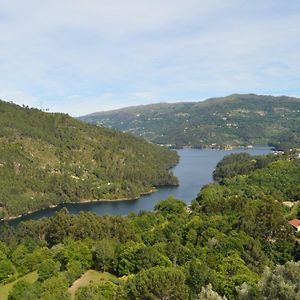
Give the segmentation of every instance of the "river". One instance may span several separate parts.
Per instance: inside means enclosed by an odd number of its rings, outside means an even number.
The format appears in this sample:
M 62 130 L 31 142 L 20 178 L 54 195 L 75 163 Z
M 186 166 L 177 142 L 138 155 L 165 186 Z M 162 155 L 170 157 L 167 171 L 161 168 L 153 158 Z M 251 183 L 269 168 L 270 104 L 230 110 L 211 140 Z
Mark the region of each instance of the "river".
M 132 212 L 136 213 L 143 211 L 153 210 L 155 204 L 171 195 L 184 201 L 189 204 L 197 195 L 201 188 L 206 184 L 212 181 L 212 173 L 217 163 L 225 156 L 232 153 L 246 152 L 252 155 L 260 155 L 270 153 L 270 148 L 264 147 L 257 147 L 250 149 L 217 150 L 203 149 L 183 149 L 177 150 L 180 157 L 179 164 L 173 169 L 173 173 L 179 178 L 179 187 L 166 187 L 160 188 L 152 194 L 143 196 L 137 200 L 121 201 L 83 203 L 63 204 L 54 208 L 50 208 L 33 213 L 14 220 L 9 221 L 11 225 L 17 225 L 19 222 L 34 219 L 51 216 L 57 211 L 64 207 L 68 209 L 70 213 L 78 214 L 81 211 L 90 211 L 100 215 L 126 215 Z

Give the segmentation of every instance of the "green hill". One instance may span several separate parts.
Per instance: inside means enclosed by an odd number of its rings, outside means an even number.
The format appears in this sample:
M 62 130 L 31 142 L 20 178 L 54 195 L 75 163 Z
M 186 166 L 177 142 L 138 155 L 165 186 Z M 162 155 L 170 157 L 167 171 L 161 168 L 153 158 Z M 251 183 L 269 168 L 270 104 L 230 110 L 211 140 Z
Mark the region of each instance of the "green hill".
M 167 144 L 173 147 L 191 146 L 198 147 L 223 148 L 227 146 L 245 146 L 253 144 L 270 144 L 280 149 L 299 147 L 300 143 L 300 99 L 291 97 L 282 96 L 278 97 L 249 94 L 245 95 L 234 94 L 226 97 L 209 99 L 205 101 L 199 102 L 173 103 L 174 104 L 163 103 L 133 107 L 112 111 L 96 113 L 81 117 L 82 120 L 99 125 L 102 125 L 129 132 L 158 144 Z
M 168 170 L 177 163 L 178 157 L 176 153 L 149 143 L 141 139 L 109 129 L 101 128 L 78 121 L 64 114 L 55 114 L 45 113 L 39 110 L 26 107 L 21 107 L 11 103 L 0 101 L 0 218 L 17 215 L 64 202 L 76 202 L 85 200 L 102 199 L 132 198 L 137 197 L 142 193 L 148 192 L 156 186 L 177 184 L 177 180 Z

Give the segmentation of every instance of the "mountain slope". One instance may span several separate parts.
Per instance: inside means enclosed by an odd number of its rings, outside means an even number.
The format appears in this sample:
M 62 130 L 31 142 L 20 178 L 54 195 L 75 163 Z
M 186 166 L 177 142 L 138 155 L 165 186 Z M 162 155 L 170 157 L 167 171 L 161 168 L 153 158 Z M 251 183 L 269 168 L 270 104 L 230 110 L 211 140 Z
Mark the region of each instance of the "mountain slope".
M 14 104 L 0 101 L 0 218 L 16 215 L 63 202 L 72 202 L 95 199 L 137 198 L 141 193 L 149 192 L 155 186 L 177 184 L 177 179 L 167 170 L 178 162 L 177 154 L 138 138 L 109 129 L 101 128 L 81 122 L 63 114 L 50 114 L 26 107 L 22 108 Z
M 95 124 L 102 125 L 129 132 L 159 144 L 170 144 L 174 147 L 190 146 L 195 147 L 223 147 L 227 145 L 236 146 L 243 146 L 251 144 L 272 144 L 280 148 L 288 148 L 300 145 L 300 99 L 286 96 L 277 97 L 256 95 L 252 94 L 244 95 L 235 94 L 226 97 L 209 99 L 202 102 L 175 103 L 171 104 L 163 103 L 133 107 L 113 111 L 96 113 L 82 117 L 79 119 Z

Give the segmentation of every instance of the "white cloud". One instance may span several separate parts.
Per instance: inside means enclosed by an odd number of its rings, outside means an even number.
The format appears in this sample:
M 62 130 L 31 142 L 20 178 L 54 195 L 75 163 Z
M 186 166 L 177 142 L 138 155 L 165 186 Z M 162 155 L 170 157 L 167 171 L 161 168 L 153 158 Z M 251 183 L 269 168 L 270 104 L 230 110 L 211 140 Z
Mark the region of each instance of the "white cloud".
M 14 102 L 15 104 L 22 105 L 26 105 L 30 107 L 33 107 L 42 108 L 42 101 L 35 97 L 36 96 L 29 95 L 19 90 L 11 90 L 1 89 L 0 87 L 0 95 L 1 95 L 0 99 L 9 102 Z
M 67 113 L 74 116 L 81 116 L 90 112 L 94 110 L 98 111 L 107 110 L 113 108 L 118 108 L 113 105 L 114 98 L 114 94 L 107 92 L 96 97 L 92 97 L 81 95 L 71 95 L 67 97 L 62 99 L 62 101 L 50 105 L 50 112 L 62 112 Z
M 132 93 L 133 99 L 135 99 L 142 102 L 147 101 L 147 102 L 152 101 L 157 101 L 159 98 L 159 96 L 151 92 L 145 91 L 137 91 Z
M 274 94 L 299 94 L 298 83 L 300 76 L 300 40 L 300 2 L 290 0 L 284 1 L 208 0 L 86 0 L 40 1 L 0 0 L 0 93 L 0 98 L 8 96 L 37 105 L 41 101 L 54 110 L 58 110 L 75 114 L 148 102 L 187 99 L 197 99 L 236 92 L 252 92 Z M 106 93 L 111 90 L 113 95 Z

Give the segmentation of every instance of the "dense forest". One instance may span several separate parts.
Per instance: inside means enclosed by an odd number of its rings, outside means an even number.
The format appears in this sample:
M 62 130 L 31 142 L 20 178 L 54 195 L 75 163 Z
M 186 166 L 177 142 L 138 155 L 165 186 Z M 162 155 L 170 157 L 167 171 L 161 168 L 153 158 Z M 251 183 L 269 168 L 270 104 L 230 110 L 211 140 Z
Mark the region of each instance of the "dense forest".
M 69 214 L 65 208 L 52 217 L 20 223 L 17 227 L 11 227 L 5 222 L 0 225 L 0 294 L 5 292 L 9 300 L 28 299 L 184 299 L 237 299 L 241 300 L 258 299 L 299 299 L 300 291 L 300 252 L 299 237 L 288 223 L 288 219 L 300 217 L 300 160 L 296 153 L 250 157 L 242 154 L 237 154 L 226 157 L 218 164 L 214 175 L 217 181 L 204 187 L 189 208 L 184 202 L 171 197 L 157 204 L 154 212 L 143 212 L 124 217 L 110 216 L 99 217 L 91 213 Z M 284 206 L 286 199 L 293 203 L 292 208 Z
M 244 95 L 235 94 L 226 97 L 209 99 L 205 101 L 199 102 L 173 103 L 174 104 L 162 103 L 142 106 L 132 107 L 111 111 L 92 114 L 79 118 L 88 122 L 129 132 L 147 139 L 155 143 L 168 145 L 176 148 L 184 146 L 196 147 L 221 148 L 241 146 L 269 144 L 281 150 L 300 147 L 300 99 L 286 96 L 277 97 L 256 95 L 252 94 Z
M 76 202 L 86 200 L 103 199 L 134 198 L 161 185 L 178 185 L 177 179 L 168 170 L 177 163 L 178 159 L 177 153 L 149 143 L 139 138 L 126 134 L 84 123 L 74 119 L 64 114 L 52 114 L 6 102 L 0 101 L 0 219 L 10 216 L 14 216 L 64 202 Z

